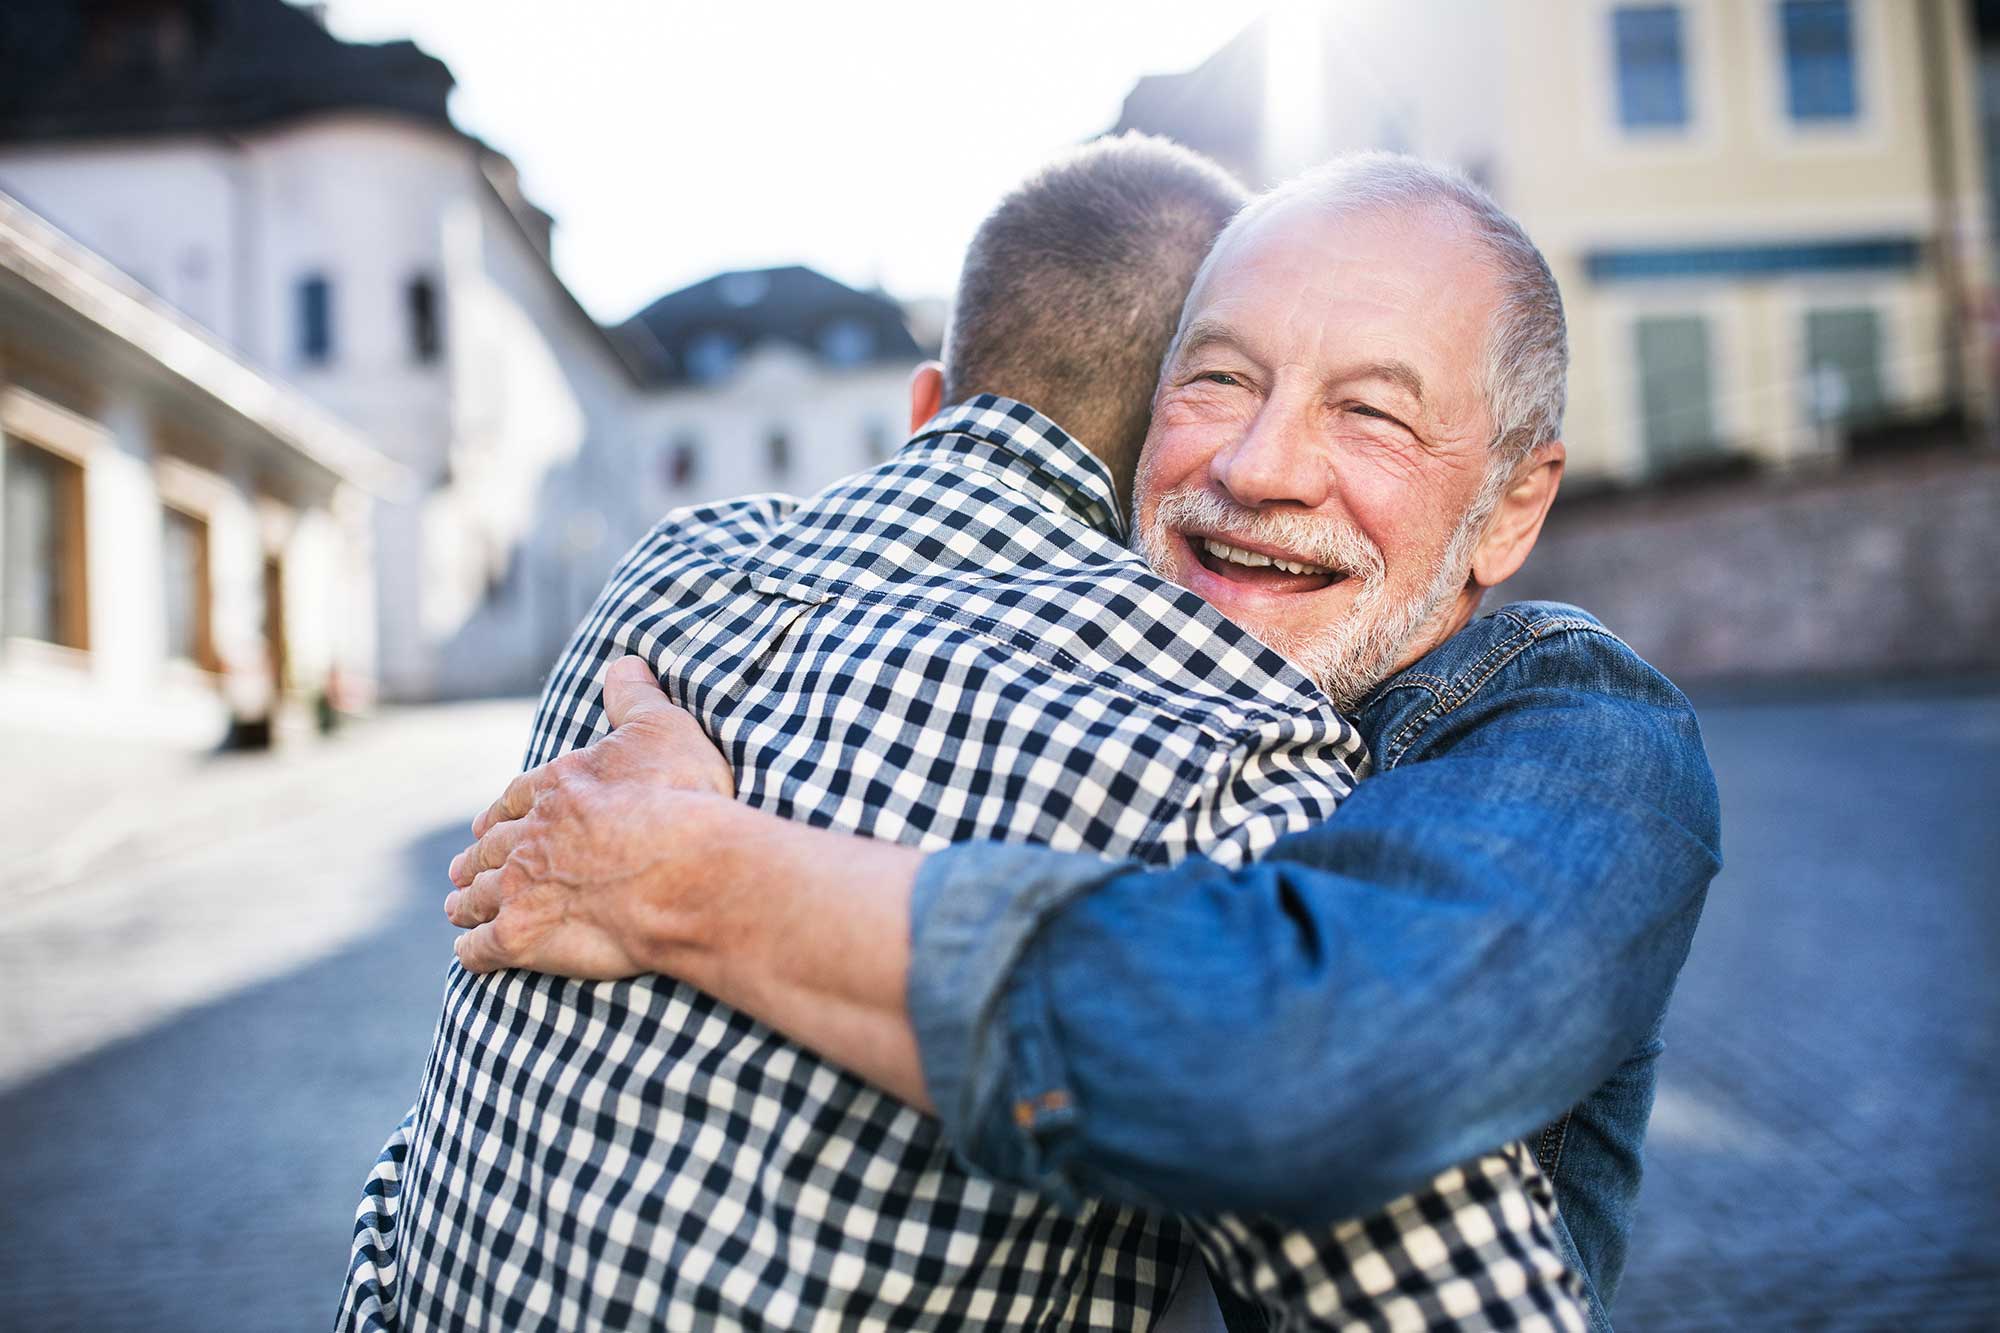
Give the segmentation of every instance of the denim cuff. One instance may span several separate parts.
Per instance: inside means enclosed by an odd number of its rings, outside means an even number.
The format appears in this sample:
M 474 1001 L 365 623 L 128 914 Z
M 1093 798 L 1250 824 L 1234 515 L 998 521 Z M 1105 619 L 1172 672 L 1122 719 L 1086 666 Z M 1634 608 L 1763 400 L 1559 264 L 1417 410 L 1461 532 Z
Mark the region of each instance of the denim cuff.
M 1069 902 L 1130 867 L 1091 856 L 993 842 L 950 847 L 925 858 L 912 890 L 911 961 L 906 997 L 928 1092 L 950 1142 L 970 1169 L 1039 1190 L 1062 1202 L 1066 1191 L 1044 1158 L 1044 1140 L 1072 1126 L 1076 1116 L 1043 991 L 1025 957 L 1036 931 Z

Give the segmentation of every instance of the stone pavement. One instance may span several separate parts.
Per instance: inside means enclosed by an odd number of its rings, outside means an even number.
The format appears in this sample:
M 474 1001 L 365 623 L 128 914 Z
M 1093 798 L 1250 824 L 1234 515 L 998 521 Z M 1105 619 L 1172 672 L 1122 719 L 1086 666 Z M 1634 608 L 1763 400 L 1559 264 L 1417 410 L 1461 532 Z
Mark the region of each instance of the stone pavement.
M 14 831 L 0 860 L 0 1136 L 0 1330 L 318 1330 L 329 1323 L 360 1179 L 413 1093 L 434 1021 L 451 930 L 439 915 L 444 860 L 464 842 L 464 823 L 513 772 L 526 732 L 526 706 L 503 703 L 394 714 L 299 756 L 198 762 L 166 755 L 72 766 L 62 790 L 9 793 L 0 774 L 0 801 L 35 811 L 32 860 Z M 1620 1330 L 1963 1330 L 2000 1328 L 2000 988 L 2000 820 L 2000 691 L 1839 701 L 1708 704 L 1702 711 L 1724 794 L 1727 858 L 1675 1005 L 1634 1253 L 1615 1313 Z
M 2000 876 L 2000 693 L 1706 707 L 1700 713 L 1723 796 L 1725 857 L 1669 1019 L 1661 1089 L 1649 1139 L 1648 1170 L 1627 1278 L 1614 1310 L 1619 1329 L 1991 1330 L 2000 1327 Z
M 0 1330 L 291 1330 L 329 1327 L 361 1178 L 415 1094 L 454 932 L 440 914 L 446 860 L 466 842 L 466 824 L 519 767 L 530 707 L 517 701 L 393 712 L 298 754 L 207 759 L 148 752 L 128 766 L 82 746 L 65 764 L 66 805 L 42 794 L 33 838 L 69 875 L 40 885 L 0 878 L 0 1142 Z M 120 811 L 115 837 L 97 816 L 108 807 Z M 9 756 L 37 750 L 5 736 Z

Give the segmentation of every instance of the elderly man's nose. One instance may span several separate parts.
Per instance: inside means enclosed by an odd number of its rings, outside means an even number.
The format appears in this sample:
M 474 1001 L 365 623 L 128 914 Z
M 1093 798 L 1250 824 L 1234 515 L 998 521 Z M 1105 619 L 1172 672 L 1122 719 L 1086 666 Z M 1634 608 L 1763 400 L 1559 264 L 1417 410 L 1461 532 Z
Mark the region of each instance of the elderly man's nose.
M 1277 402 L 1266 403 L 1243 436 L 1216 453 L 1210 468 L 1212 480 L 1235 501 L 1246 506 L 1293 504 L 1316 508 L 1329 497 L 1329 482 L 1324 458 L 1313 445 L 1309 422 L 1302 413 L 1285 411 Z

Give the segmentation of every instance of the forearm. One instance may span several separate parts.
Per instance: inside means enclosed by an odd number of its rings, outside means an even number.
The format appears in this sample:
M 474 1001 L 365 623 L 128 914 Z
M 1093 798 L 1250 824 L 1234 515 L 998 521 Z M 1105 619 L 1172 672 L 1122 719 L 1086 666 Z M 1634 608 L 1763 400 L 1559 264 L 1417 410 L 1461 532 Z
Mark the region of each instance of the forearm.
M 686 901 L 681 886 L 695 876 L 705 889 L 700 909 L 661 920 L 652 957 L 654 969 L 689 981 L 921 1110 L 931 1109 L 906 1002 L 910 892 L 923 854 L 897 845 L 792 823 L 725 799 L 703 798 L 690 813 L 687 851 L 659 867 L 664 901 Z
M 1433 821 L 1415 818 L 1392 777 L 1371 778 L 1323 834 L 1236 873 L 1197 862 L 1163 873 L 1018 848 L 954 848 L 929 862 L 916 894 L 912 1005 L 941 1118 L 962 1154 L 992 1175 L 1059 1197 L 1098 1195 L 1193 1212 L 1260 1211 L 1307 1223 L 1370 1211 L 1445 1167 L 1539 1128 L 1598 1084 L 1659 1012 L 1686 949 L 1710 866 L 1697 846 L 1676 866 L 1670 841 L 1621 839 L 1609 820 L 1579 833 L 1602 840 L 1602 867 L 1651 863 L 1659 878 L 1636 907 L 1610 873 L 1581 877 L 1533 841 L 1505 844 L 1481 835 L 1477 810 L 1490 786 L 1476 772 Z M 968 901 L 982 879 L 989 894 L 1032 902 L 1016 943 L 983 944 L 954 927 L 940 935 L 931 924 L 938 900 Z M 997 957 L 1002 971 L 989 989 L 978 979 Z

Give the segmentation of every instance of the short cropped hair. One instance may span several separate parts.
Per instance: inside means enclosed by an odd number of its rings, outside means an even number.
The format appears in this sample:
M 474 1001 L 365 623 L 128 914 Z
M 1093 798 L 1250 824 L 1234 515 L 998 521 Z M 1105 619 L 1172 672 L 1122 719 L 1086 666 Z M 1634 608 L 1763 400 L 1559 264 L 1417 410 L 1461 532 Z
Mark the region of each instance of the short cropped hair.
M 1492 425 L 1493 469 L 1507 473 L 1542 445 L 1561 438 L 1569 358 L 1563 302 L 1548 264 L 1520 225 L 1480 187 L 1456 169 L 1406 155 L 1376 151 L 1338 157 L 1270 190 L 1238 214 L 1226 230 L 1231 236 L 1277 207 L 1301 201 L 1330 214 L 1380 210 L 1436 210 L 1464 225 L 1487 253 L 1502 294 L 1486 330 L 1482 388 Z
M 945 350 L 945 394 L 952 403 L 984 391 L 1021 400 L 1049 417 L 1107 464 L 1124 498 L 1128 498 L 1162 359 L 1173 337 L 1190 283 L 1215 238 L 1248 197 L 1242 186 L 1213 161 L 1160 137 L 1131 133 L 1094 141 L 1062 155 L 1010 192 L 982 223 L 965 257 Z

